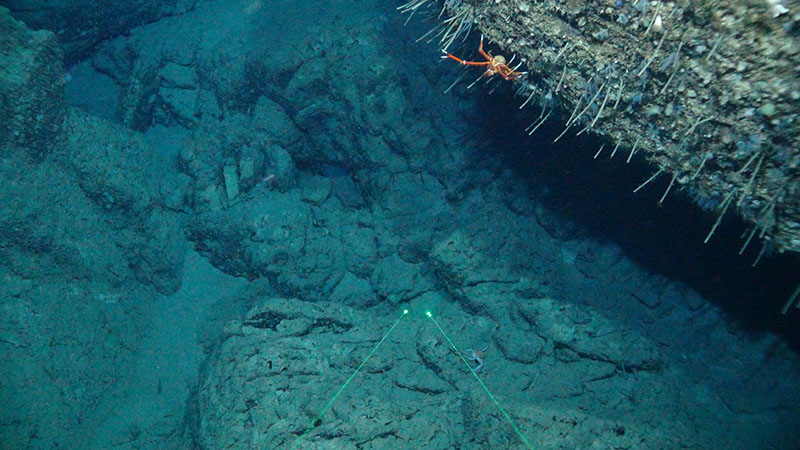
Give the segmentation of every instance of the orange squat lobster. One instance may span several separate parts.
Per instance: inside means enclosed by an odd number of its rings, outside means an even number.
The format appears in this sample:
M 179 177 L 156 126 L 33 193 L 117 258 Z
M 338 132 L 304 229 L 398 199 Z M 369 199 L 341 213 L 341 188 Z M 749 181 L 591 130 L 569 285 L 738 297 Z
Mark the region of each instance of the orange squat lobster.
M 449 58 L 458 61 L 461 65 L 480 66 L 486 66 L 486 70 L 484 76 L 488 78 L 497 73 L 506 80 L 512 80 L 526 74 L 528 72 L 517 72 L 516 70 L 522 63 L 520 62 L 517 66 L 512 69 L 508 66 L 513 60 L 507 63 L 505 58 L 501 55 L 493 56 L 483 50 L 483 36 L 482 34 L 478 51 L 488 61 L 469 61 L 463 60 L 443 50 L 446 55 L 441 58 Z

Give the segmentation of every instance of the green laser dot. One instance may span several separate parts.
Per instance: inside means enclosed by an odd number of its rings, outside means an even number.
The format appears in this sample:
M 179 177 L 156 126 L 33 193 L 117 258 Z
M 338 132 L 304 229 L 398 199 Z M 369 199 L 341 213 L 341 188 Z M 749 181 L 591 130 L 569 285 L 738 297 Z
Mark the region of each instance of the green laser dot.
M 300 442 L 310 433 L 322 423 L 322 418 L 363 367 L 372 356 L 382 345 L 405 315 L 405 311 L 392 325 L 377 344 L 371 350 L 361 363 L 338 390 L 317 415 L 312 422 L 310 427 L 306 428 L 294 441 L 289 450 L 295 449 Z

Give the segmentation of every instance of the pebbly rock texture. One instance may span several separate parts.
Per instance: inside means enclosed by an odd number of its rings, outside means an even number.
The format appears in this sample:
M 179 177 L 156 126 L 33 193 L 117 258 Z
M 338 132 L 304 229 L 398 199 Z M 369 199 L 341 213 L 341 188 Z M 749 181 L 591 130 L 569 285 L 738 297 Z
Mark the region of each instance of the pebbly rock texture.
M 31 31 L 24 24 L 13 19 L 6 8 L 0 6 L 0 118 L 0 153 L 11 147 L 23 147 L 30 156 L 39 159 L 52 150 L 59 134 L 66 110 L 64 99 L 64 69 L 61 61 L 62 55 L 53 33 L 46 31 Z
M 502 206 L 488 189 L 463 199 L 467 219 L 448 235 L 434 240 L 429 250 L 430 266 L 424 267 L 390 256 L 378 262 L 366 290 L 344 277 L 329 300 L 316 298 L 320 281 L 293 289 L 299 298 L 272 296 L 258 299 L 243 318 L 229 321 L 202 374 L 192 417 L 198 448 L 291 446 L 407 307 L 409 311 L 387 339 L 297 448 L 351 447 L 522 448 L 517 437 L 424 311 L 429 310 L 455 343 L 510 414 L 535 448 L 592 448 L 610 444 L 620 448 L 752 448 L 766 438 L 783 444 L 792 440 L 791 432 L 776 436 L 769 424 L 788 426 L 792 419 L 782 409 L 796 410 L 796 395 L 787 384 L 777 396 L 769 379 L 794 373 L 796 361 L 770 361 L 770 369 L 755 370 L 752 380 L 741 378 L 764 352 L 748 353 L 735 332 L 711 331 L 699 347 L 686 329 L 698 320 L 709 328 L 721 318 L 714 313 L 697 317 L 695 294 L 676 284 L 638 273 L 617 251 L 586 242 L 552 243 L 542 227 Z M 261 232 L 244 224 L 259 222 L 242 215 L 243 233 L 226 240 L 211 235 L 210 245 L 231 244 L 232 262 L 254 257 L 270 257 L 271 248 L 284 246 L 246 241 L 297 229 L 286 222 L 260 222 Z M 351 289 L 390 300 L 366 309 L 339 304 L 338 292 Z M 254 207 L 266 217 L 285 208 L 289 217 L 306 208 L 274 200 Z M 243 213 L 233 207 L 220 217 L 224 227 L 210 223 L 205 229 L 229 233 L 238 227 L 230 219 Z M 602 290 L 583 273 L 603 273 Z M 286 272 L 308 276 L 289 260 Z M 624 274 L 629 279 L 618 285 L 615 273 Z M 766 337 L 758 346 L 776 345 Z M 576 301 L 552 300 L 551 294 Z M 620 315 L 630 315 L 631 321 L 618 321 Z M 219 264 L 221 252 L 209 258 Z M 561 274 L 553 282 L 551 271 Z M 299 235 L 294 241 L 312 240 Z
M 298 448 L 344 448 L 357 445 L 366 448 L 451 448 L 518 448 L 520 441 L 480 389 L 467 368 L 425 315 L 411 313 L 402 317 L 384 317 L 326 302 L 310 304 L 296 299 L 272 298 L 264 300 L 241 319 L 227 324 L 221 344 L 206 368 L 198 393 L 195 429 L 199 448 L 278 448 L 298 444 Z M 538 448 L 554 448 L 555 442 L 587 448 L 595 440 L 623 445 L 640 444 L 647 448 L 649 440 L 679 442 L 672 425 L 652 419 L 649 426 L 636 427 L 636 419 L 628 419 L 620 434 L 618 418 L 593 416 L 576 409 L 538 402 L 534 405 L 513 404 L 511 414 Z M 505 361 L 496 353 L 483 368 L 474 359 L 471 364 L 491 384 L 498 386 L 505 401 L 522 399 L 519 389 L 529 390 L 537 380 L 518 368 L 546 358 L 548 333 L 523 332 L 509 338 L 530 339 L 534 345 L 523 345 L 517 350 L 528 351 L 524 363 Z M 606 389 L 599 380 L 614 375 L 614 362 L 593 361 L 590 354 L 580 363 L 561 350 L 571 363 L 568 371 L 546 363 L 539 373 L 543 378 L 559 377 L 559 385 L 553 387 L 556 397 L 571 398 L 584 391 L 580 380 L 594 374 L 598 392 Z M 390 336 L 361 370 L 315 428 L 309 427 L 316 415 L 385 334 L 394 320 L 398 321 Z M 444 327 L 457 326 L 458 341 L 475 332 L 468 323 L 456 323 L 444 318 Z M 560 320 L 559 316 L 549 316 L 553 303 L 543 299 L 540 321 Z M 641 400 L 646 403 L 658 401 L 669 405 L 668 389 Z M 498 380 L 512 367 L 524 375 L 512 382 Z M 561 325 L 562 332 L 575 332 L 575 326 Z M 609 325 L 599 320 L 585 330 Z M 473 349 L 462 349 L 470 359 Z M 644 393 L 647 388 L 643 386 L 635 390 Z M 641 383 L 653 387 L 652 380 Z
M 0 439 L 4 448 L 50 448 L 64 446 L 75 448 L 92 448 L 95 436 L 85 431 L 107 421 L 120 397 L 120 389 L 137 369 L 136 360 L 141 350 L 139 344 L 146 334 L 141 306 L 136 304 L 148 295 L 145 290 L 133 290 L 126 294 L 115 293 L 106 285 L 90 279 L 86 273 L 71 273 L 82 278 L 39 277 L 31 279 L 28 274 L 18 274 L 2 266 L 0 270 L 0 294 L 3 300 L 4 313 L 0 316 L 0 357 L 4 361 L 0 368 L 3 384 L 0 390 Z
M 488 2 L 473 0 L 436 2 L 413 0 L 401 8 L 408 12 L 444 8 L 446 21 L 436 26 L 443 46 L 452 50 L 465 32 L 476 29 L 496 44 L 486 45 L 489 51 L 520 56 L 529 75 L 521 79 L 519 90 L 528 103 L 537 105 L 534 119 L 551 110 L 566 123 L 565 133 L 572 134 L 587 130 L 610 139 L 605 151 L 627 159 L 644 156 L 662 178 L 669 180 L 667 191 L 685 190 L 701 207 L 721 216 L 735 211 L 751 225 L 743 242 L 746 247 L 754 237 L 764 239 L 762 250 L 800 251 L 800 122 L 795 104 L 800 98 L 800 41 L 796 38 L 800 24 L 796 2 L 754 0 L 745 2 L 722 2 L 710 0 L 669 2 L 641 0 L 498 1 Z M 470 49 L 460 49 L 472 60 L 484 60 L 476 53 L 470 58 Z
M 183 188 L 173 172 L 153 176 L 152 166 L 165 166 L 161 155 L 138 134 L 76 110 L 70 110 L 64 125 L 63 144 L 51 157 L 39 162 L 28 161 L 18 152 L 11 152 L 0 161 L 0 173 L 7 182 L 0 196 L 4 207 L 0 216 L 0 224 L 6 232 L 0 237 L 0 255 L 16 273 L 35 279 L 57 274 L 79 278 L 88 276 L 115 285 L 136 279 L 166 294 L 174 293 L 180 286 L 185 245 L 174 237 L 182 235 L 181 217 L 168 210 L 168 206 L 179 207 Z
M 173 212 L 187 208 L 184 204 L 189 195 L 188 187 L 177 172 L 171 171 L 173 156 L 163 148 L 159 151 L 139 133 L 71 108 L 65 126 L 66 136 L 65 155 L 83 194 L 91 203 L 91 207 L 108 222 L 103 234 L 114 234 L 109 239 L 114 242 L 115 251 L 121 252 L 120 257 L 141 283 L 154 286 L 162 294 L 168 295 L 177 291 L 181 284 L 181 274 L 186 246 L 175 237 L 183 236 L 181 217 Z
M 196 249 L 224 272 L 252 279 L 267 277 L 278 287 L 288 293 L 316 291 L 319 298 L 327 297 L 345 274 L 346 269 L 341 242 L 337 229 L 318 217 L 321 213 L 314 211 L 296 192 L 289 194 L 275 193 L 264 198 L 260 201 L 239 205 L 223 211 L 202 214 L 193 221 L 189 233 L 189 239 L 195 242 Z
M 534 448 L 591 448 L 608 444 L 621 448 L 750 448 L 765 435 L 756 430 L 775 419 L 771 412 L 792 405 L 792 398 L 776 399 L 764 376 L 744 383 L 737 374 L 750 363 L 742 360 L 734 336 L 723 333 L 709 336 L 706 348 L 691 348 L 679 342 L 680 325 L 690 313 L 677 291 L 658 294 L 644 286 L 637 296 L 658 296 L 675 329 L 661 330 L 625 325 L 591 307 L 555 301 L 542 295 L 548 288 L 522 275 L 526 270 L 505 265 L 531 251 L 485 234 L 486 219 L 436 243 L 431 252 L 438 280 L 456 297 L 455 302 L 429 288 L 397 310 L 387 303 L 365 311 L 326 301 L 311 302 L 281 297 L 262 298 L 243 318 L 229 322 L 201 377 L 192 423 L 198 448 L 278 448 L 291 446 L 306 429 L 296 448 L 393 447 L 460 448 L 522 448 L 520 441 L 425 312 L 428 307 L 488 387 L 494 392 Z M 404 306 L 410 310 L 313 429 L 308 426 L 399 317 Z M 709 353 L 734 351 L 738 367 L 724 369 Z M 413 289 L 413 279 L 398 278 L 395 292 Z M 713 364 L 714 379 L 700 375 L 702 365 Z M 496 232 L 505 238 L 513 233 L 512 226 Z M 492 211 L 508 217 L 509 211 Z M 790 363 L 779 371 L 793 370 Z
M 48 30 L 56 34 L 64 49 L 66 63 L 69 65 L 85 57 L 87 52 L 99 43 L 115 36 L 127 33 L 133 28 L 161 18 L 190 10 L 198 0 L 139 0 L 120 2 L 116 1 L 68 0 L 55 0 L 44 2 L 33 0 L 9 0 L 4 3 L 16 18 L 24 22 L 31 28 Z
M 329 14 L 330 6 L 314 3 L 300 9 L 286 1 L 286 11 L 264 7 L 254 12 L 249 1 L 235 7 L 207 2 L 180 18 L 165 18 L 105 44 L 90 62 L 95 70 L 111 77 L 121 88 L 121 124 L 146 133 L 164 126 L 181 134 L 181 151 L 176 161 L 190 198 L 175 209 L 196 214 L 188 228 L 188 236 L 198 250 L 224 272 L 252 279 L 266 276 L 289 297 L 312 290 L 311 298 L 355 298 L 348 293 L 332 292 L 342 279 L 349 287 L 372 280 L 376 262 L 390 255 L 398 245 L 403 261 L 393 257 L 382 263 L 373 280 L 395 302 L 404 296 L 388 292 L 393 272 L 413 275 L 416 265 L 425 260 L 431 235 L 438 232 L 452 212 L 445 195 L 458 196 L 478 180 L 464 180 L 456 169 L 470 163 L 462 150 L 437 154 L 430 149 L 446 141 L 445 134 L 466 135 L 470 127 L 433 109 L 428 81 L 419 77 L 419 69 L 398 59 L 385 59 L 381 53 L 381 37 L 391 22 L 380 14 L 365 23 L 358 17 Z M 310 16 L 325 24 L 325 32 L 291 25 Z M 355 71 L 347 56 L 357 54 L 371 62 Z M 376 298 L 358 295 L 358 303 L 376 303 Z M 432 227 L 415 226 L 428 220 L 438 223 Z M 349 1 L 336 6 L 349 9 Z M 163 35 L 180 37 L 164 41 Z
M 60 50 L 52 33 L 45 31 L 32 32 L 9 16 L 7 8 L 0 8 L 0 89 L 2 96 L 0 102 L 0 138 L 2 142 L 0 169 L 6 184 L 0 195 L 3 205 L 0 222 L 5 231 L 0 239 L 0 255 L 16 273 L 33 280 L 57 275 L 78 278 L 87 276 L 113 284 L 122 284 L 134 277 L 164 293 L 174 292 L 179 288 L 184 248 L 173 236 L 179 228 L 176 215 L 152 213 L 163 205 L 181 202 L 169 202 L 182 190 L 171 185 L 174 177 L 168 174 L 154 177 L 142 161 L 152 155 L 154 166 L 169 167 L 141 134 L 115 126 L 106 121 L 66 107 L 63 86 L 65 82 Z

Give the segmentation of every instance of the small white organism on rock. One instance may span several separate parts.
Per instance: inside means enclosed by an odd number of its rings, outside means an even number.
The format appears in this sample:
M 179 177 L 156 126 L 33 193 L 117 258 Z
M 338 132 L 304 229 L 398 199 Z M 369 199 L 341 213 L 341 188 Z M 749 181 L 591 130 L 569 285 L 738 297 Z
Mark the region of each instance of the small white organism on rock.
M 657 33 L 659 33 L 663 31 L 662 15 L 658 15 L 655 19 L 652 25 L 652 30 Z
M 781 2 L 781 0 L 766 0 L 767 5 L 769 9 L 769 11 L 773 18 L 776 18 L 781 15 L 790 12 Z

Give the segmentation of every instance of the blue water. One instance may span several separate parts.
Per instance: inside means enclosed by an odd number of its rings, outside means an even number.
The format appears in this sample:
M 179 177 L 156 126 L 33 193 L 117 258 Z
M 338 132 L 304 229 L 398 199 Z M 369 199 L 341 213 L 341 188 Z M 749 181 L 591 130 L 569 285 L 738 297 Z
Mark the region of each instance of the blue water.
M 284 0 L 125 2 L 98 6 L 17 0 L 0 9 L 0 49 L 3 126 L 0 261 L 0 448 L 5 449 L 491 448 L 791 449 L 800 443 L 797 312 L 777 313 L 797 284 L 797 258 L 769 254 L 752 267 L 759 245 L 739 255 L 744 225 L 729 217 L 705 246 L 702 242 L 717 218 L 680 191 L 658 202 L 669 180 L 657 180 L 643 192 L 631 193 L 652 172 L 641 162 L 609 157 L 610 146 L 593 158 L 604 141 L 588 135 L 558 139 L 564 120 L 553 115 L 531 136 L 525 130 L 542 109 L 515 95 L 515 83 L 496 77 L 466 89 L 482 72 L 441 59 L 437 41 L 418 40 L 435 25 L 439 8 L 423 8 L 408 21 L 393 2 Z M 473 30 L 449 50 L 472 59 L 479 35 Z

